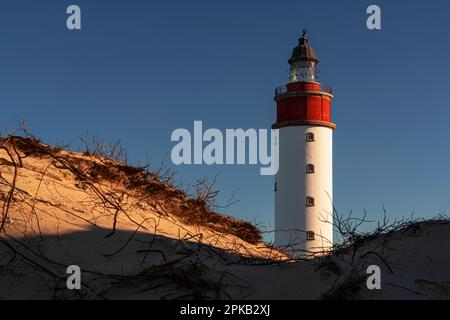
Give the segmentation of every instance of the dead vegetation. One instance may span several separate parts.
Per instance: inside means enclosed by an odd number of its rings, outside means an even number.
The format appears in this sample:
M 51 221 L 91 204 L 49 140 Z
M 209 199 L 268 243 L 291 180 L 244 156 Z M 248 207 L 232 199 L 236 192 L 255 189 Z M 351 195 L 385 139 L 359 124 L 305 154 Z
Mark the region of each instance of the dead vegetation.
M 162 212 L 170 210 L 170 214 L 178 216 L 184 223 L 207 227 L 219 232 L 231 234 L 251 244 L 256 244 L 262 240 L 261 231 L 248 222 L 238 220 L 213 211 L 218 191 L 213 189 L 214 182 L 209 184 L 207 178 L 199 180 L 192 186 L 193 194 L 189 194 L 189 190 L 183 191 L 171 183 L 174 175 L 172 171 L 162 166 L 152 171 L 149 163 L 140 167 L 134 167 L 126 163 L 126 153 L 120 143 L 110 145 L 102 143 L 96 137 L 90 145 L 84 139 L 83 141 L 86 145 L 85 157 L 75 157 L 68 153 L 61 154 L 63 150 L 53 147 L 44 144 L 33 136 L 11 136 L 0 139 L 1 148 L 9 153 L 13 152 L 15 154 L 9 154 L 9 159 L 1 159 L 2 163 L 18 167 L 22 167 L 22 159 L 32 156 L 37 157 L 49 157 L 54 159 L 56 167 L 67 170 L 73 173 L 78 181 L 77 186 L 95 188 L 94 184 L 107 182 L 123 186 L 129 193 L 144 199 L 154 199 L 160 202 L 165 201 L 167 209 L 161 208 Z M 115 205 L 97 190 L 104 203 L 108 203 L 120 211 L 119 207 Z M 7 201 L 4 206 L 3 216 L 7 215 L 7 208 L 12 201 Z M 14 193 L 14 189 L 10 189 L 10 196 Z M 90 156 L 94 157 L 98 161 L 93 161 Z
M 362 217 L 354 217 L 351 212 L 347 215 L 340 215 L 335 211 L 334 227 L 339 239 L 330 253 L 326 256 L 317 260 L 318 268 L 334 274 L 335 279 L 328 291 L 323 294 L 322 298 L 330 300 L 341 300 L 358 299 L 362 290 L 366 288 L 366 268 L 370 265 L 377 265 L 387 274 L 394 275 L 394 268 L 387 253 L 388 249 L 396 239 L 406 239 L 410 237 L 419 237 L 429 225 L 449 225 L 450 221 L 448 217 L 441 215 L 434 219 L 429 220 L 417 219 L 411 217 L 398 220 L 390 221 L 385 209 L 383 208 L 384 217 L 382 221 L 378 221 L 375 229 L 368 231 L 361 230 L 365 224 L 375 222 L 368 219 L 366 211 Z

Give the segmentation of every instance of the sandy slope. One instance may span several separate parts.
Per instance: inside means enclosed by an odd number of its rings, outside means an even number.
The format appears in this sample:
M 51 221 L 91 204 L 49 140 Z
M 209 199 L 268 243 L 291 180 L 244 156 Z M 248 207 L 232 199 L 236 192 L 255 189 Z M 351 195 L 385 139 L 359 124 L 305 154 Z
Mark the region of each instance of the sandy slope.
M 413 223 L 403 230 L 385 236 L 381 236 L 365 245 L 363 250 L 367 252 L 372 251 L 376 252 L 383 256 L 386 261 L 387 266 L 374 256 L 366 259 L 365 263 L 378 263 L 383 270 L 382 277 L 382 290 L 374 292 L 362 291 L 362 297 L 367 298 L 396 299 L 450 299 L 450 222 L 446 220 L 437 220 Z M 387 269 L 388 264 L 391 270 Z
M 346 299 L 371 298 L 443 299 L 450 299 L 450 224 L 446 221 L 416 223 L 361 241 L 357 246 L 339 250 L 331 256 L 304 261 L 287 261 L 284 255 L 263 242 L 249 240 L 248 226 L 230 218 L 209 215 L 199 224 L 191 222 L 200 221 L 196 214 L 206 209 L 172 186 L 159 182 L 152 177 L 141 177 L 140 173 L 107 159 L 59 150 L 29 140 L 2 140 L 0 152 L 0 200 L 2 205 L 0 239 L 0 298 L 28 298 L 39 299 L 62 298 L 107 299 L 118 298 L 159 299 L 235 299 L 239 298 L 262 299 Z M 371 290 L 365 286 L 366 266 L 376 264 L 382 268 L 382 290 Z M 66 288 L 66 267 L 73 264 L 80 265 L 82 272 L 82 289 L 73 291 Z
M 1 217 L 2 227 L 0 234 L 0 256 L 1 276 L 0 297 L 46 297 L 53 292 L 42 286 L 42 277 L 49 276 L 60 280 L 57 286 L 64 285 L 65 269 L 68 265 L 76 264 L 93 274 L 99 273 L 105 278 L 135 274 L 145 271 L 147 267 L 159 266 L 173 259 L 177 259 L 180 252 L 183 259 L 181 269 L 185 268 L 185 261 L 192 260 L 193 255 L 198 256 L 199 249 L 240 260 L 247 256 L 253 259 L 285 259 L 284 255 L 262 241 L 245 241 L 252 230 L 248 231 L 248 223 L 242 223 L 229 217 L 211 213 L 203 203 L 196 201 L 174 187 L 142 172 L 109 159 L 51 148 L 32 139 L 10 138 L 1 142 L 0 157 L 0 198 L 3 209 Z
M 185 223 L 179 217 L 182 213 L 175 216 L 174 211 L 185 207 L 191 210 L 188 196 L 167 184 L 156 182 L 158 190 L 151 194 L 143 194 L 139 188 L 133 189 L 123 181 L 101 176 L 103 168 L 96 168 L 95 165 L 112 167 L 119 166 L 115 161 L 66 151 L 55 150 L 54 154 L 57 158 L 45 154 L 25 156 L 27 152 L 16 149 L 22 157 L 22 166 L 18 167 L 13 204 L 8 215 L 7 234 L 14 237 L 63 234 L 100 228 L 112 229 L 117 212 L 117 219 L 115 228 L 127 231 L 139 231 L 179 239 L 201 238 L 202 243 L 225 249 L 247 254 L 267 256 L 272 250 L 263 243 L 251 244 L 227 233 L 219 233 L 203 226 Z M 0 159 L 2 159 L 1 174 L 6 183 L 0 184 L 2 194 L 6 195 L 11 188 L 14 170 L 6 150 L 0 150 Z M 92 171 L 98 170 L 100 178 L 83 181 L 67 168 L 68 163 L 88 177 L 93 176 Z M 16 162 L 19 163 L 12 147 L 8 147 Z M 63 159 L 61 163 L 57 159 Z

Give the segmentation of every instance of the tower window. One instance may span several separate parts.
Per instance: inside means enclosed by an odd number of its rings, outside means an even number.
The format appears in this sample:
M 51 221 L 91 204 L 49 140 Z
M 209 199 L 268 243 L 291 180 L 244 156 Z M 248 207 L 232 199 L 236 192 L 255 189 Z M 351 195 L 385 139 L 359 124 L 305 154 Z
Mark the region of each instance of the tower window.
M 315 233 L 312 231 L 307 231 L 306 234 L 306 239 L 310 241 L 313 240 L 315 240 Z
M 314 133 L 311 132 L 307 132 L 305 138 L 306 141 L 309 142 L 315 141 L 315 138 Z
M 315 199 L 312 197 L 308 196 L 307 198 L 306 196 L 306 205 L 309 206 L 315 206 Z
M 274 190 L 276 193 L 277 189 L 278 186 L 276 181 L 274 184 Z
M 315 171 L 315 166 L 312 164 L 307 164 L 306 167 L 306 173 L 314 173 Z

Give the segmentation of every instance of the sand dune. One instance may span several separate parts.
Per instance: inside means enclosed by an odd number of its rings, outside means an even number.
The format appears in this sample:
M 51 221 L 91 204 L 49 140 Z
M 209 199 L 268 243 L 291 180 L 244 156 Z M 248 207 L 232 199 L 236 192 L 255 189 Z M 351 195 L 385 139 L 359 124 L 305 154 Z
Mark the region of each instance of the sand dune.
M 212 211 L 205 198 L 190 196 L 164 180 L 159 173 L 132 167 L 119 161 L 89 154 L 71 152 L 48 146 L 32 138 L 11 137 L 0 140 L 0 199 L 2 207 L 0 226 L 0 298 L 54 299 L 110 299 L 119 298 L 142 299 L 397 299 L 450 299 L 450 256 L 447 248 L 450 244 L 450 224 L 445 220 L 407 223 L 390 231 L 363 238 L 344 247 L 337 247 L 333 254 L 308 260 L 289 260 L 287 256 L 261 240 L 260 232 L 248 223 Z M 379 265 L 382 271 L 382 290 L 369 290 L 366 286 L 366 267 L 371 264 Z M 82 271 L 82 290 L 69 290 L 66 286 L 68 265 L 78 265 Z

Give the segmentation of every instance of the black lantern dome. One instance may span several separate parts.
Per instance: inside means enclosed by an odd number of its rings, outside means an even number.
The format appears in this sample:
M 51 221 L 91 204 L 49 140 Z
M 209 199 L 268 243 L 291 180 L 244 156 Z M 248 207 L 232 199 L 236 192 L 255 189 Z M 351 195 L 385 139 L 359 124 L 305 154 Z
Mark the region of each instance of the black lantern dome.
M 306 36 L 306 30 L 304 30 L 301 38 L 298 39 L 298 44 L 293 50 L 291 57 L 288 61 L 291 65 L 301 61 L 311 61 L 317 63 L 319 62 L 315 54 L 315 52 L 313 48 L 309 46 L 308 42 L 308 38 Z

